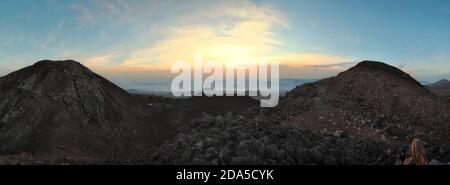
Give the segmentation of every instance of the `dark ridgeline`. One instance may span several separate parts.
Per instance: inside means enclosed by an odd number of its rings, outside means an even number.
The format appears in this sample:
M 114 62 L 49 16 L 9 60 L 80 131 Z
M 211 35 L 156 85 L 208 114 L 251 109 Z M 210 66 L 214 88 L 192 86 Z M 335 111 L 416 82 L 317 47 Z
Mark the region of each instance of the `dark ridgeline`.
M 37 157 L 49 158 L 50 161 L 67 155 L 73 158 L 86 160 L 98 158 L 113 160 L 117 158 L 126 159 L 152 146 L 159 144 L 170 135 L 169 128 L 160 121 L 152 118 L 155 117 L 146 104 L 102 77 L 94 73 L 79 63 L 71 60 L 63 61 L 51 61 L 45 60 L 0 78 L 0 153 L 11 153 L 28 152 Z
M 449 109 L 444 101 L 401 70 L 380 62 L 364 61 L 352 68 L 334 77 L 297 87 L 289 93 L 280 105 L 281 112 L 299 126 L 304 125 L 313 129 L 321 129 L 319 125 L 333 124 L 331 131 L 344 131 L 357 137 L 370 138 L 382 138 L 394 142 L 408 142 L 414 137 L 419 137 L 429 141 L 444 143 L 450 141 Z

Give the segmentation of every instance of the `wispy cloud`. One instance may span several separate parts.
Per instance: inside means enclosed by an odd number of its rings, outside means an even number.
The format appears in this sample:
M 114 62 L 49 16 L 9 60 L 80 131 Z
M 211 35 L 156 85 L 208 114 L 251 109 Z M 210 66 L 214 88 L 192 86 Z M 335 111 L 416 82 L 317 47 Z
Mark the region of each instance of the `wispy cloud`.
M 64 25 L 64 19 L 63 19 L 61 20 L 60 20 L 56 28 L 56 32 L 59 33 Z
M 87 3 L 75 2 L 69 5 L 69 7 L 77 12 L 79 21 L 83 24 L 88 23 L 110 22 L 115 23 L 135 23 L 137 22 L 144 23 L 149 17 L 160 14 L 165 11 L 165 7 L 168 2 L 164 1 L 134 1 L 112 0 L 91 0 Z
M 82 23 L 89 23 L 93 21 L 94 19 L 93 13 L 92 13 L 90 9 L 82 5 L 73 3 L 75 4 L 70 4 L 69 7 L 79 13 L 78 20 Z
M 330 55 L 331 54 L 311 53 L 304 53 L 299 52 L 295 53 L 288 53 L 276 55 L 272 56 L 271 60 L 277 60 L 282 64 L 289 66 L 306 67 L 304 66 L 311 67 L 326 67 L 339 66 L 343 66 L 343 64 L 347 64 L 351 59 L 340 56 Z
M 83 64 L 90 68 L 95 68 L 93 69 L 100 68 L 108 68 L 114 64 L 111 63 L 116 56 L 117 55 L 111 54 L 104 54 L 102 55 L 86 58 L 83 63 Z
M 401 65 L 401 69 L 412 75 L 414 77 L 420 79 L 438 80 L 446 78 L 446 79 L 450 79 L 450 55 L 446 54 L 437 54 L 426 58 L 418 59 L 409 59 L 406 61 L 402 61 L 406 64 L 402 66 Z

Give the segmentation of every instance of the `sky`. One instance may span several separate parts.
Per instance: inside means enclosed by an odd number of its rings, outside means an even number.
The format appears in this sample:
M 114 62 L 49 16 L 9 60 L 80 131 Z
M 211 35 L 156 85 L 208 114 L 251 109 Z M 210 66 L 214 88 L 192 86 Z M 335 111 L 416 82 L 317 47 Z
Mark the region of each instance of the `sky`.
M 116 0 L 1 0 L 0 5 L 0 76 L 45 59 L 59 60 L 72 59 L 79 61 L 96 72 L 113 80 L 141 80 L 170 78 L 170 65 L 178 60 L 193 61 L 194 53 L 200 53 L 205 61 L 214 60 L 227 64 L 239 61 L 267 60 L 280 62 L 280 78 L 303 79 L 315 79 L 335 75 L 363 60 L 375 60 L 382 61 L 402 69 L 421 81 L 433 81 L 450 77 L 450 1 L 440 0 L 234 0 L 180 0 L 174 1 Z

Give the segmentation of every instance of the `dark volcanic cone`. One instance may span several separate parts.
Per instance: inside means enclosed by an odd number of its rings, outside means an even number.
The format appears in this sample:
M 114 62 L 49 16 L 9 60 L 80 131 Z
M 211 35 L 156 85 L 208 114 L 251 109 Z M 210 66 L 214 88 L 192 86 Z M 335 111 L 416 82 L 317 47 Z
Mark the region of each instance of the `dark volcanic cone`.
M 347 134 L 359 138 L 368 138 L 377 140 L 410 142 L 413 137 L 419 137 L 429 141 L 444 143 L 450 141 L 449 110 L 446 104 L 438 97 L 407 74 L 396 68 L 380 62 L 364 61 L 352 68 L 336 76 L 300 86 L 288 93 L 286 98 L 281 101 L 280 107 L 281 113 L 293 122 L 302 127 L 322 132 L 330 132 L 336 135 Z
M 154 119 L 148 107 L 117 86 L 75 61 L 40 61 L 35 64 L 0 78 L 0 151 L 4 153 L 27 152 L 50 155 L 61 153 L 72 153 L 91 157 L 106 156 L 114 157 L 131 155 L 134 151 L 159 144 L 166 137 L 164 129 L 159 120 Z

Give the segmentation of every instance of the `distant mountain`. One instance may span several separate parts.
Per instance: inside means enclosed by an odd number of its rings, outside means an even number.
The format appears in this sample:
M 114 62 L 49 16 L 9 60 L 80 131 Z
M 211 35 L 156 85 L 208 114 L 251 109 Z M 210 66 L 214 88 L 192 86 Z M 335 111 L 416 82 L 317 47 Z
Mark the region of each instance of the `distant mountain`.
M 434 90 L 450 90 L 450 81 L 449 81 L 445 79 L 441 80 L 437 82 L 427 85 L 427 88 Z
M 118 83 L 120 87 L 127 89 L 128 92 L 132 94 L 136 94 L 153 95 L 171 97 L 173 96 L 170 90 L 170 86 L 171 80 L 160 80 L 126 81 L 119 81 Z M 279 82 L 280 95 L 283 96 L 286 92 L 291 90 L 297 86 L 307 83 L 317 81 L 317 79 L 280 79 Z M 245 82 L 248 83 L 248 81 Z
M 102 77 L 94 73 L 79 63 L 71 60 L 63 61 L 51 61 L 45 60 L 0 78 L 0 153 L 6 153 L 29 152 L 37 155 L 42 154 L 49 158 L 56 158 L 60 156 L 73 155 L 79 157 L 93 158 L 100 157 L 104 159 L 118 157 L 123 160 L 137 152 L 159 144 L 170 134 L 170 127 L 162 123 L 146 104 Z
M 420 137 L 435 142 L 446 143 L 450 140 L 449 107 L 438 97 L 410 76 L 399 69 L 381 62 L 369 61 L 363 61 L 350 69 L 336 76 L 300 86 L 287 93 L 286 97 L 280 100 L 279 115 L 301 127 L 317 131 L 338 134 L 345 133 L 357 138 L 380 139 L 392 142 L 408 142 L 414 137 Z
M 434 93 L 440 97 L 441 97 L 448 102 L 450 102 L 450 81 L 444 79 L 437 82 L 427 85 L 426 87 L 432 91 Z

